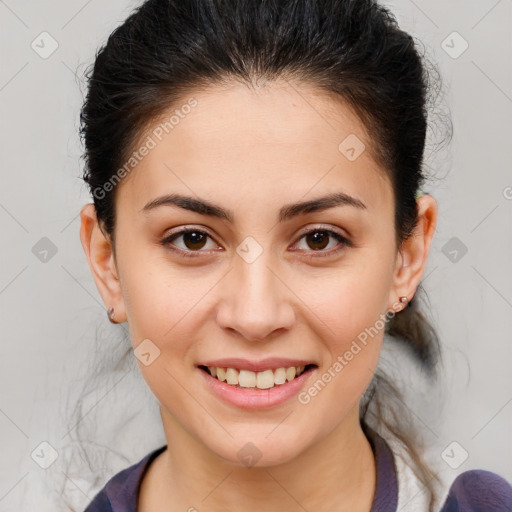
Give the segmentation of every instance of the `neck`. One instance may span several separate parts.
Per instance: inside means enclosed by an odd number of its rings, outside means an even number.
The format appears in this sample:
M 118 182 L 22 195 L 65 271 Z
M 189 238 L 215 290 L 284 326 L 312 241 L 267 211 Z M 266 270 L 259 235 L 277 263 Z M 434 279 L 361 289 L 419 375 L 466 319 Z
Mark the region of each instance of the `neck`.
M 348 418 L 332 431 L 292 460 L 282 464 L 265 467 L 248 467 L 236 465 L 219 457 L 196 439 L 190 436 L 174 419 L 161 410 L 168 448 L 151 464 L 141 487 L 141 500 L 148 504 L 147 509 L 156 512 L 172 512 L 176 510 L 202 510 L 232 512 L 243 510 L 249 512 L 293 510 L 323 512 L 370 512 L 376 487 L 376 469 L 372 448 L 359 423 L 358 409 L 354 409 Z

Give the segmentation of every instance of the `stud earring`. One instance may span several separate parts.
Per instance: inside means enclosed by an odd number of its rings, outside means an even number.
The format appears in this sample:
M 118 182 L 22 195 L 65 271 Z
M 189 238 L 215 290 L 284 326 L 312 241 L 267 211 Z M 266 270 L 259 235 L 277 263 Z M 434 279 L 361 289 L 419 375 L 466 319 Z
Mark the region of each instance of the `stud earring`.
M 403 309 L 405 308 L 405 303 L 407 303 L 408 299 L 406 296 L 402 296 L 400 297 L 399 298 L 400 302 L 404 304 L 404 308 Z
M 115 308 L 111 307 L 107 310 L 107 314 L 110 322 L 114 324 L 118 324 L 117 323 L 114 319 L 114 309 Z

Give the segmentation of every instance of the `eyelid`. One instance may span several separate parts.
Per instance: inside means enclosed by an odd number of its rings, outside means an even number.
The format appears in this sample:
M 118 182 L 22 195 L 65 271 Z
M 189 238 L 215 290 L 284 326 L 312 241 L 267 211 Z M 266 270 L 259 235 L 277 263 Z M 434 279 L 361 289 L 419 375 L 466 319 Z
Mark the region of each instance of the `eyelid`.
M 205 226 L 199 225 L 195 225 L 191 225 L 181 226 L 177 228 L 173 231 L 166 233 L 163 238 L 164 240 L 169 238 L 193 231 L 197 231 L 203 233 L 207 235 L 213 239 L 215 238 L 209 231 Z
M 346 232 L 339 229 L 331 225 L 323 224 L 315 224 L 311 226 L 306 227 L 300 230 L 297 236 L 301 237 L 304 235 L 309 233 L 313 231 L 326 231 L 334 233 L 345 239 L 349 241 L 350 236 Z
M 340 233 L 334 226 L 320 224 L 305 228 L 299 232 L 297 240 L 294 245 L 298 243 L 306 235 L 317 232 L 325 232 L 329 233 L 329 236 L 337 239 L 338 243 L 337 247 L 328 251 L 322 250 L 317 251 L 311 250 L 292 249 L 292 251 L 302 252 L 306 258 L 315 259 L 325 257 L 333 257 L 337 255 L 348 248 L 352 248 L 356 246 L 347 235 Z
M 179 228 L 175 231 L 167 234 L 161 239 L 160 244 L 165 247 L 169 247 L 173 251 L 177 253 L 186 257 L 190 256 L 193 257 L 199 256 L 203 253 L 208 253 L 214 249 L 194 251 L 188 250 L 184 250 L 178 247 L 174 246 L 172 242 L 177 238 L 181 236 L 190 232 L 198 232 L 205 235 L 214 241 L 218 245 L 214 237 L 205 227 L 201 226 L 188 225 L 188 226 Z

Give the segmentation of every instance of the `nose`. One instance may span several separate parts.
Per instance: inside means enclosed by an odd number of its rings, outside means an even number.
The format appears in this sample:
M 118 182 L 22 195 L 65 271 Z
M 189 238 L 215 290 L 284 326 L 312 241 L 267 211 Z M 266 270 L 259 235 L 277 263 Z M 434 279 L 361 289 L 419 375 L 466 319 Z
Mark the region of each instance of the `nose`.
M 265 255 L 271 251 L 264 251 L 255 261 L 248 263 L 242 258 L 235 258 L 234 266 L 223 281 L 222 300 L 217 311 L 217 322 L 222 328 L 236 332 L 242 337 L 251 341 L 267 341 L 278 332 L 281 336 L 284 331 L 290 329 L 295 319 L 293 304 L 293 293 L 279 274 L 279 270 L 273 269 L 271 259 Z

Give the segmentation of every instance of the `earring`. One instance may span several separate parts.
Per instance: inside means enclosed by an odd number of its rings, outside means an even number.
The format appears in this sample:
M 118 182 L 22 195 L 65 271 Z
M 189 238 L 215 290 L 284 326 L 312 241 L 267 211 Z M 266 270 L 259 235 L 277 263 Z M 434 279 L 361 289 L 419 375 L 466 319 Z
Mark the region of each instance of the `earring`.
M 405 304 L 408 300 L 409 299 L 405 296 L 400 296 L 402 297 L 399 297 L 400 302 L 403 303 L 404 303 L 404 307 L 405 309 Z
M 111 307 L 107 310 L 107 314 L 110 322 L 114 324 L 118 324 L 117 323 L 114 319 L 114 309 L 115 308 Z

